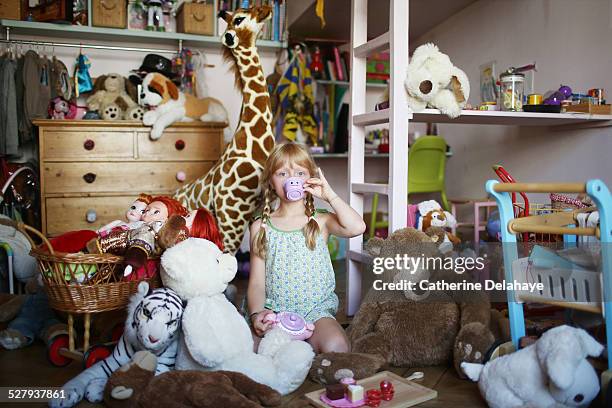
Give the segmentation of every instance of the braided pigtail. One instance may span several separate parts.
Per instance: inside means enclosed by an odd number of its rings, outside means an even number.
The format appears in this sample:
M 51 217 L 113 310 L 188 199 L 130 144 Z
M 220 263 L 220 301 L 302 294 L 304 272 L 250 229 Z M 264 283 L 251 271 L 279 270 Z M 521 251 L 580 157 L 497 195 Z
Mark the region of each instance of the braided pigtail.
M 272 210 L 271 209 L 272 202 L 274 201 L 275 195 L 274 190 L 268 187 L 264 192 L 264 203 L 261 220 L 261 226 L 259 230 L 254 239 L 254 253 L 264 259 L 266 255 L 267 242 L 267 238 L 266 231 Z
M 313 194 L 307 193 L 305 203 L 305 212 L 308 218 L 308 221 L 304 228 L 303 232 L 306 240 L 306 245 L 310 250 L 314 250 L 316 246 L 316 239 L 319 233 L 320 233 L 320 229 L 318 224 L 314 217 L 316 210 L 315 210 Z

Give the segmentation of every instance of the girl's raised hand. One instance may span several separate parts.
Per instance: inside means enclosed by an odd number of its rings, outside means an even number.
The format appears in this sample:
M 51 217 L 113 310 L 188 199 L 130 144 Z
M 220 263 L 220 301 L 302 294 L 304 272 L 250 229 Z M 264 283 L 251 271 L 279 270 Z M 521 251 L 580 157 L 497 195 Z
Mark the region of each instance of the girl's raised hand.
M 329 202 L 329 200 L 334 198 L 336 195 L 327 181 L 321 169 L 318 168 L 320 178 L 314 177 L 310 178 L 304 182 L 304 191 L 311 193 L 315 197 Z
M 265 309 L 251 317 L 254 330 L 257 336 L 261 337 L 272 327 L 272 322 L 268 321 L 264 321 L 267 314 L 274 313 L 270 310 Z

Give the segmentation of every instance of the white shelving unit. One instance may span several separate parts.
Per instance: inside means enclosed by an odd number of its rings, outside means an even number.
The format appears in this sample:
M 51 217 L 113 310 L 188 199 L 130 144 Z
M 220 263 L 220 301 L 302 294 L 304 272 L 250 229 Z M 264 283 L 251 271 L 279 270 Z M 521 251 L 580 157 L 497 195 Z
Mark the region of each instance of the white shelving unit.
M 365 194 L 379 193 L 388 195 L 389 234 L 397 229 L 405 227 L 407 222 L 408 132 L 410 122 L 520 126 L 541 126 L 568 129 L 612 126 L 612 115 L 595 115 L 580 113 L 567 113 L 559 114 L 464 110 L 459 118 L 451 119 L 434 108 L 417 113 L 411 113 L 408 108 L 403 83 L 408 62 L 409 0 L 390 0 L 389 31 L 367 42 L 367 0 L 352 0 L 351 21 L 351 55 L 352 67 L 350 79 L 351 105 L 348 167 L 349 183 L 349 204 L 362 215 Z M 387 184 L 364 183 L 364 146 L 365 126 L 389 123 L 390 152 L 389 157 L 389 179 Z M 390 109 L 368 112 L 365 105 L 365 59 L 369 54 L 390 49 Z M 347 258 L 347 315 L 353 315 L 358 310 L 361 299 L 361 265 L 371 263 L 371 257 L 363 251 L 363 236 L 349 239 Z

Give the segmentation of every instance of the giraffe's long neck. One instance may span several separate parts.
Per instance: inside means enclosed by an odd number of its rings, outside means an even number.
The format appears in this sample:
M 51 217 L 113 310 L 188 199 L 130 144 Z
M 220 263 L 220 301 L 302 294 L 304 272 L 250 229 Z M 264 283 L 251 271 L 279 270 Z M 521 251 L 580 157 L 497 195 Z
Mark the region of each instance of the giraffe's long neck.
M 270 106 L 270 98 L 259 55 L 256 47 L 243 48 L 239 47 L 233 51 L 236 64 L 243 86 L 242 92 L 243 98 L 239 128 L 248 129 L 247 134 L 251 139 L 262 139 L 273 135 L 272 130 L 272 114 Z

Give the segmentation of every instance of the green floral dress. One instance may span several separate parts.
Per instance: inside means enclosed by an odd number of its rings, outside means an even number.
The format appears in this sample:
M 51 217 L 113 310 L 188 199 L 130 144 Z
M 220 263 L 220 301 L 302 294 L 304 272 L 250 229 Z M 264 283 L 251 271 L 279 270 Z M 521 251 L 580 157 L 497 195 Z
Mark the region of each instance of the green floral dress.
M 338 298 L 335 292 L 335 276 L 328 247 L 321 233 L 316 237 L 316 248 L 312 251 L 307 247 L 302 229 L 290 231 L 284 231 L 277 228 L 268 220 L 266 232 L 268 243 L 266 259 L 265 283 L 266 305 L 275 311 L 288 311 L 300 314 L 308 321 L 315 322 L 319 319 L 325 317 L 335 318 L 338 306 Z M 318 214 L 326 210 L 317 210 Z

